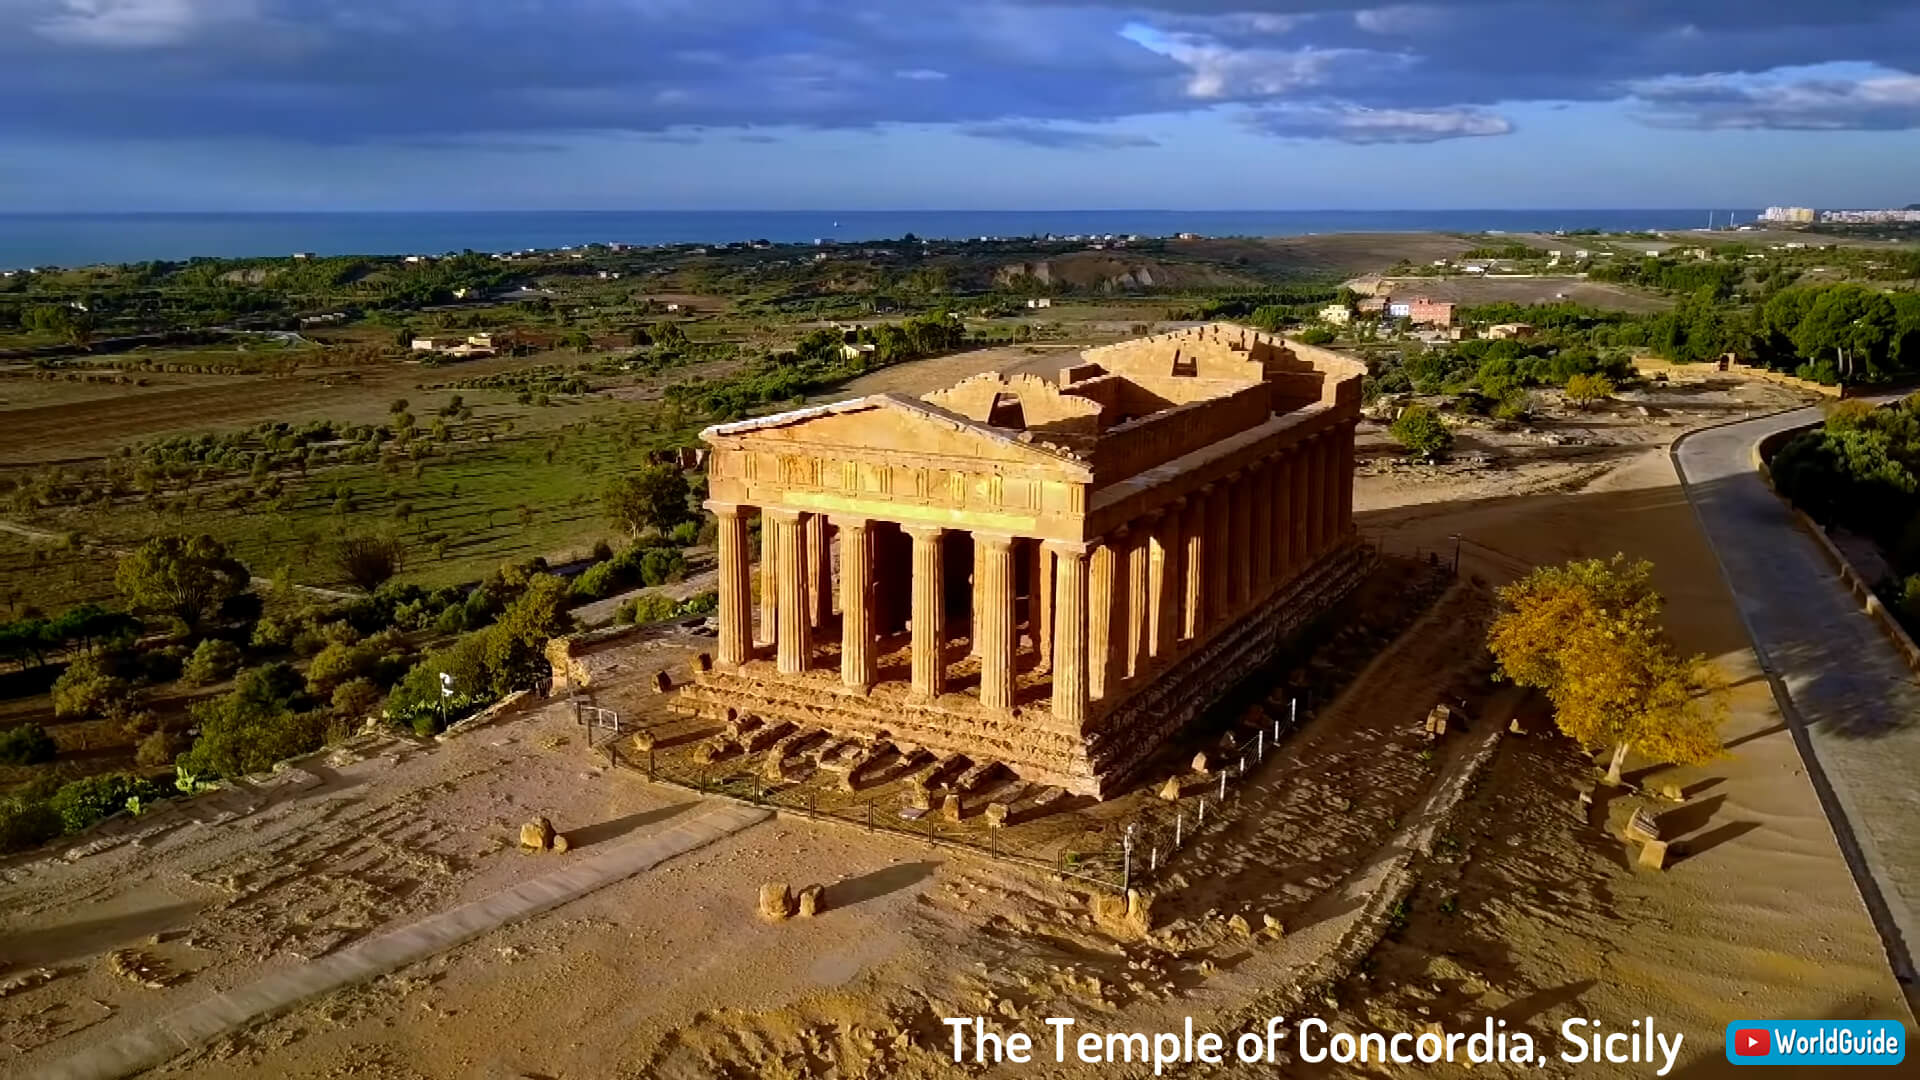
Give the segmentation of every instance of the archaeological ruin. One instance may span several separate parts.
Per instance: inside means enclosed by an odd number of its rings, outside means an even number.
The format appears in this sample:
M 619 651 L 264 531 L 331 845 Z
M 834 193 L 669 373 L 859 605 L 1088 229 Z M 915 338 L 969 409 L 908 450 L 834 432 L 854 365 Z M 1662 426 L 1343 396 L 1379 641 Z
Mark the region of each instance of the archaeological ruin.
M 708 428 L 710 504 L 719 524 L 719 638 L 716 661 L 679 694 L 678 707 L 716 718 L 732 715 L 1002 764 L 1024 779 L 1104 798 L 1137 774 L 1159 744 L 1215 702 L 1362 579 L 1373 563 L 1351 524 L 1354 441 L 1364 364 L 1347 356 L 1232 325 L 1214 324 L 1089 350 L 1056 379 L 986 373 L 920 399 L 882 394 Z M 753 567 L 755 516 L 764 557 Z

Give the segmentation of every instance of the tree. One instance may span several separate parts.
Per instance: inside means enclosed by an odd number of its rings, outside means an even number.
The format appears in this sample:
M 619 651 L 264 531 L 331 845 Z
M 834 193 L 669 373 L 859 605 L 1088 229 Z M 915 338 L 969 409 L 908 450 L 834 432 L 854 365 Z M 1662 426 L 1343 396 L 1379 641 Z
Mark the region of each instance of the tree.
M 233 776 L 270 769 L 276 762 L 315 748 L 321 744 L 321 721 L 318 715 L 299 713 L 303 680 L 289 664 L 279 663 L 243 672 L 229 694 L 194 706 L 191 715 L 202 732 L 180 764 L 188 772 L 206 776 Z
M 184 665 L 180 678 L 183 683 L 192 686 L 202 686 L 220 682 L 232 676 L 238 669 L 243 659 L 240 649 L 232 643 L 220 638 L 210 638 L 200 643 Z
M 1709 760 L 1721 751 L 1716 729 L 1725 710 L 1724 688 L 1702 657 L 1682 658 L 1675 653 L 1658 624 L 1662 600 L 1651 587 L 1651 564 L 1617 555 L 1611 560 L 1590 559 L 1537 569 L 1520 581 L 1499 591 L 1504 609 L 1489 629 L 1488 646 L 1504 676 L 1521 685 L 1543 690 L 1553 705 L 1557 726 L 1590 750 L 1611 750 L 1606 781 L 1617 786 L 1629 750 L 1662 762 L 1693 764 Z
M 1426 405 L 1414 404 L 1405 408 L 1389 428 L 1389 434 L 1408 451 L 1431 460 L 1452 446 L 1453 435 L 1435 410 Z
M 605 490 L 603 501 L 606 513 L 616 525 L 631 535 L 637 535 L 649 528 L 665 531 L 689 517 L 688 500 L 690 488 L 685 476 L 675 465 L 663 464 L 650 465 L 618 477 Z
M 395 576 L 405 565 L 407 550 L 403 542 L 391 536 L 373 535 L 344 536 L 337 544 L 334 553 L 335 568 L 349 581 L 370 595 Z
M 228 555 L 224 546 L 206 534 L 191 539 L 171 534 L 152 538 L 119 561 L 115 579 L 117 589 L 133 608 L 174 616 L 191 633 L 223 603 L 247 590 L 251 575 L 243 564 Z
M 1568 379 L 1565 391 L 1566 399 L 1584 410 L 1596 402 L 1606 400 L 1613 394 L 1615 387 L 1606 376 L 1597 374 L 1575 374 Z

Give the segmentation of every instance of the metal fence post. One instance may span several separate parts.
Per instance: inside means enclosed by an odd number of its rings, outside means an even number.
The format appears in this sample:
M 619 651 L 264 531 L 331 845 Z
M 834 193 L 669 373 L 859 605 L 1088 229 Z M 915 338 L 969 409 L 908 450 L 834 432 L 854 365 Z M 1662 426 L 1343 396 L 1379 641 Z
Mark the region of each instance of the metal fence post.
M 1264 762 L 1265 734 L 1264 729 L 1256 733 L 1256 738 L 1257 760 Z
M 1225 802 L 1228 774 L 1226 769 L 1222 768 L 1220 772 L 1219 801 L 1222 805 Z
M 1182 844 L 1183 814 L 1177 812 L 1176 817 L 1173 847 L 1177 849 Z
M 1135 825 L 1129 824 L 1123 839 L 1123 863 L 1122 890 L 1123 894 L 1130 888 L 1131 876 L 1131 855 Z

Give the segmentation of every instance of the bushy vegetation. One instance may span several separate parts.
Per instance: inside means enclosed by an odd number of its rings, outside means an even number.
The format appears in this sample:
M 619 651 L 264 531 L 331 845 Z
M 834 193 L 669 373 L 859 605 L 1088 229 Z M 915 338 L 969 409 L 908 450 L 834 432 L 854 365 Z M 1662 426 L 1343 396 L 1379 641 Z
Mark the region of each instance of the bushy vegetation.
M 1889 560 L 1894 578 L 1878 584 L 1885 600 L 1909 626 L 1920 630 L 1920 395 L 1879 410 L 1862 401 L 1844 401 L 1833 407 L 1823 425 L 1793 438 L 1777 450 L 1769 464 L 1777 488 L 1797 506 L 1824 525 L 1844 527 L 1873 539 Z
M 622 602 L 616 610 L 615 620 L 624 625 L 647 624 L 681 618 L 708 615 L 718 610 L 718 593 L 709 591 L 680 602 L 660 593 L 645 593 Z
M 407 672 L 389 696 L 386 712 L 389 719 L 427 735 L 516 689 L 530 688 L 552 675 L 543 653 L 546 643 L 572 626 L 563 608 L 569 586 L 560 577 L 538 573 L 526 580 L 520 593 L 492 626 L 463 635 L 452 645 L 429 654 Z M 450 684 L 443 684 L 442 675 L 451 676 Z M 450 686 L 450 692 L 443 695 L 443 685 Z
M 666 388 L 667 401 L 716 419 L 736 419 L 761 406 L 800 399 L 810 393 L 891 364 L 952 351 L 965 343 L 966 333 L 959 321 L 936 314 L 911 318 L 902 323 L 862 327 L 849 342 L 847 334 L 825 329 L 811 332 L 791 350 L 768 355 L 737 374 L 709 380 L 687 380 Z M 857 350 L 859 345 L 872 345 L 870 353 Z
M 1390 426 L 1389 434 L 1409 452 L 1430 460 L 1444 453 L 1453 443 L 1453 434 L 1435 410 L 1423 404 L 1414 404 L 1406 407 Z
M 29 723 L 16 726 L 0 734 L 0 764 L 11 765 L 28 765 L 44 763 L 53 760 L 57 753 L 57 747 L 54 741 L 41 725 Z
M 51 780 L 36 783 L 0 801 L 0 854 L 32 848 L 58 837 L 78 833 L 107 817 L 124 810 L 135 812 L 156 801 L 179 794 L 175 788 L 156 780 L 131 774 L 117 773 L 86 777 L 61 784 Z

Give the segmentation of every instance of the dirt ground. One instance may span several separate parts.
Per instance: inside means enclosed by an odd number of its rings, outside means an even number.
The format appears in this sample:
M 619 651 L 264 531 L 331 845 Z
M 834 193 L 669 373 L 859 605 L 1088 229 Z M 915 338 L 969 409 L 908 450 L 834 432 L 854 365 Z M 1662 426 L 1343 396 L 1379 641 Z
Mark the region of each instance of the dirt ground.
M 1559 1022 L 1580 1015 L 1619 1028 L 1644 1015 L 1686 1035 L 1678 1075 L 1721 1073 L 1720 1029 L 1733 1018 L 1911 1017 L 1667 459 L 1665 446 L 1681 429 L 1793 403 L 1781 387 L 1720 380 L 1650 392 L 1585 415 L 1558 412 L 1522 430 L 1462 429 L 1463 459 L 1440 467 L 1406 463 L 1365 428 L 1356 512 L 1362 531 L 1390 552 L 1451 554 L 1458 535 L 1463 575 L 1498 584 L 1540 563 L 1620 551 L 1653 559 L 1675 638 L 1723 667 L 1735 695 L 1725 758 L 1678 774 L 1685 804 L 1650 804 L 1681 845 L 1667 872 L 1634 870 L 1612 830 L 1642 795 L 1576 801 L 1595 770 L 1533 710 L 1520 713 L 1524 735 L 1499 737 L 1515 699 L 1478 698 L 1468 733 L 1428 748 L 1413 732 L 1473 655 L 1485 592 L 1466 580 L 1394 642 L 1257 775 L 1231 827 L 1182 852 L 1143 936 L 1090 918 L 1088 892 L 1064 881 L 889 834 L 782 817 L 184 1056 L 160 1073 L 196 1077 L 928 1077 L 978 1073 L 949 1063 L 943 1016 L 976 1015 L 1045 1037 L 1044 1016 L 1071 1016 L 1102 1032 L 1224 1023 L 1285 1008 L 1289 991 L 1319 988 L 1303 1007 L 1354 1029 L 1414 1030 L 1430 1021 L 1458 1030 L 1495 1015 L 1557 1054 Z M 265 788 L 193 801 L 167 817 L 136 818 L 124 844 L 78 857 L 17 858 L 0 866 L 0 1072 L 18 1076 L 219 990 L 538 875 L 568 857 L 514 851 L 519 821 L 543 812 L 589 852 L 668 828 L 700 799 L 602 765 L 562 707 L 537 709 L 436 745 L 372 735 Z M 1316 965 L 1366 926 L 1400 865 L 1416 880 L 1352 972 L 1320 987 Z M 754 890 L 766 880 L 826 886 L 823 915 L 772 925 L 753 915 Z M 109 954 L 128 948 L 157 963 L 154 988 L 115 973 Z M 1536 1076 L 1650 1075 L 1647 1067 L 1574 1068 L 1552 1057 Z M 699 645 L 653 642 L 636 676 Z M 1035 1065 L 989 1076 L 1088 1075 Z M 1151 1070 L 1115 1065 L 1098 1076 L 1146 1076 Z M 1468 767 L 1483 744 L 1493 755 L 1477 777 Z M 1441 812 L 1457 783 L 1461 809 Z M 1288 1075 L 1328 1075 L 1296 1062 Z

